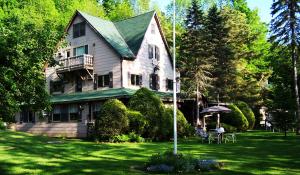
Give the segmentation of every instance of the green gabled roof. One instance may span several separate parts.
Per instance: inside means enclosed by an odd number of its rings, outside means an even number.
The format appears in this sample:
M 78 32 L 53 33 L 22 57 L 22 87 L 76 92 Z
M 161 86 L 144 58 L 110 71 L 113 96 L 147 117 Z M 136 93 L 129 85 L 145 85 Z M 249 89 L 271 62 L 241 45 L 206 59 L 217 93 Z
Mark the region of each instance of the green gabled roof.
M 123 58 L 134 58 L 135 56 L 121 35 L 115 26 L 113 22 L 105 20 L 102 19 L 94 16 L 92 16 L 80 11 L 77 12 L 93 27 L 91 28 L 93 28 L 117 51 Z
M 89 101 L 102 100 L 112 98 L 116 98 L 129 97 L 133 95 L 136 91 L 136 90 L 125 88 L 113 88 L 115 89 L 111 89 L 96 91 L 91 91 L 78 93 L 66 94 L 51 96 L 50 101 L 51 103 L 56 104 L 66 103 L 75 102 L 80 102 Z M 170 98 L 172 97 L 172 93 L 159 92 L 155 91 L 154 91 L 156 94 L 162 98 Z
M 118 30 L 121 34 L 128 45 L 134 54 L 137 55 L 141 45 L 144 38 L 144 36 L 152 18 L 155 13 L 155 11 L 151 11 L 147 13 L 146 13 L 127 19 L 121 21 L 115 22 L 114 23 Z

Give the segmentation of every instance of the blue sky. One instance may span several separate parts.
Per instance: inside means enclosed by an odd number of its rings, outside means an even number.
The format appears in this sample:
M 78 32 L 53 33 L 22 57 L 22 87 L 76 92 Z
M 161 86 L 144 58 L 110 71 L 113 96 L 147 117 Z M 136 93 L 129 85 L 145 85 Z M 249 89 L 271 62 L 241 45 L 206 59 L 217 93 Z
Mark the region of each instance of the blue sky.
M 272 5 L 272 0 L 247 0 L 248 4 L 248 6 L 252 9 L 258 8 L 259 14 L 260 17 L 263 22 L 269 23 L 271 19 L 270 11 L 271 3 Z M 172 1 L 170 0 L 154 0 L 161 8 L 162 9 L 164 10 L 167 4 L 168 4 Z

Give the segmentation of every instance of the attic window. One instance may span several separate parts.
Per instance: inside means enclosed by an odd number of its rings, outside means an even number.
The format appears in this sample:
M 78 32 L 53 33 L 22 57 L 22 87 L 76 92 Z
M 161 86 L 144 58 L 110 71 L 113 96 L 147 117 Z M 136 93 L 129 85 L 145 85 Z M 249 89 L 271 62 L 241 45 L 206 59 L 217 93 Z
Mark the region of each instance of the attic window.
M 155 34 L 155 24 L 151 24 L 151 33 L 154 34 Z
M 73 24 L 73 38 L 75 38 L 80 37 L 85 35 L 85 22 L 80 22 L 82 23 Z

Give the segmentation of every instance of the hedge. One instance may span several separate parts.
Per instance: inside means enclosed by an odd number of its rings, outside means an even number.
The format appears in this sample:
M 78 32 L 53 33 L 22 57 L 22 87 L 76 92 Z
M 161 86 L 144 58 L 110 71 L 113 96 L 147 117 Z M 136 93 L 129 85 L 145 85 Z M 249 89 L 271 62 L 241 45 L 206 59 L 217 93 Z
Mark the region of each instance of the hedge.
M 160 129 L 161 125 L 163 122 L 162 116 L 164 112 L 164 109 L 163 104 L 159 97 L 153 92 L 146 88 L 141 88 L 133 95 L 129 101 L 129 108 L 132 110 L 139 111 L 145 118 L 147 122 L 145 129 L 144 137 L 157 138 L 160 134 Z
M 255 116 L 252 110 L 248 105 L 247 103 L 241 101 L 237 103 L 236 102 L 237 107 L 241 110 L 245 117 L 246 117 L 249 124 L 249 125 L 248 129 L 253 129 L 255 124 Z
M 108 140 L 114 136 L 119 135 L 125 132 L 128 128 L 129 120 L 128 122 L 127 113 L 127 109 L 125 105 L 120 101 L 116 99 L 110 99 L 104 103 L 99 113 L 99 116 L 96 116 L 95 127 L 96 135 L 102 140 Z
M 138 111 L 129 110 L 128 109 L 127 114 L 129 121 L 129 130 L 130 132 L 134 132 L 141 135 L 142 134 L 144 133 L 144 129 L 147 123 L 147 121 L 143 115 Z
M 227 107 L 231 109 L 231 112 L 223 115 L 221 118 L 222 122 L 228 124 L 237 128 L 238 131 L 246 131 L 249 125 L 247 119 L 241 111 L 235 104 L 232 104 Z

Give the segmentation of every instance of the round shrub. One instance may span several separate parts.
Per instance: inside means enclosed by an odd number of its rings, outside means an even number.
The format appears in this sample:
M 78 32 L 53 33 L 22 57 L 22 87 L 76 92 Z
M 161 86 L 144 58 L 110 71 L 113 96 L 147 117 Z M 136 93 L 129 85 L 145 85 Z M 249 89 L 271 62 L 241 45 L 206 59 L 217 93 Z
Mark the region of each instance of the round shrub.
M 241 111 L 236 105 L 232 104 L 227 107 L 231 109 L 231 112 L 226 114 L 223 114 L 223 117 L 221 117 L 221 120 L 225 123 L 230 125 L 236 127 L 238 131 L 244 131 L 248 129 L 249 124 L 246 117 L 244 115 Z
M 127 114 L 129 121 L 129 130 L 130 132 L 134 132 L 141 135 L 142 134 L 144 133 L 144 127 L 146 126 L 147 122 L 144 116 L 138 111 L 129 110 L 128 109 Z
M 249 129 L 253 129 L 255 124 L 255 116 L 252 110 L 248 105 L 247 103 L 240 101 L 242 102 L 239 102 L 236 104 L 237 106 L 242 112 L 247 119 L 247 120 L 249 124 L 248 130 Z
M 2 120 L 0 117 L 0 130 L 5 130 L 6 129 L 6 125 Z
M 103 105 L 99 113 L 99 116 L 96 117 L 95 125 L 96 133 L 102 140 L 107 140 L 112 137 L 118 135 L 122 134 L 122 132 L 127 130 L 128 128 L 128 119 L 126 114 L 127 110 L 125 105 L 120 101 L 116 99 L 113 99 L 106 101 Z
M 163 119 L 164 121 L 162 125 L 161 130 L 162 136 L 164 136 L 164 138 L 169 138 L 173 136 L 173 130 L 174 126 L 173 114 L 173 108 L 168 107 L 164 109 Z M 190 124 L 189 124 L 181 111 L 177 109 L 177 133 L 179 137 L 186 136 L 190 135 L 189 134 L 189 132 Z
M 147 124 L 145 127 L 145 131 L 147 131 L 143 134 L 147 137 L 149 137 L 153 138 L 158 137 L 160 133 L 160 129 L 159 129 L 163 121 L 162 120 L 163 110 L 164 112 L 163 104 L 159 97 L 153 92 L 146 88 L 141 88 L 135 93 L 129 101 L 129 108 L 133 110 L 138 111 L 144 116 L 147 122 Z

